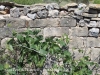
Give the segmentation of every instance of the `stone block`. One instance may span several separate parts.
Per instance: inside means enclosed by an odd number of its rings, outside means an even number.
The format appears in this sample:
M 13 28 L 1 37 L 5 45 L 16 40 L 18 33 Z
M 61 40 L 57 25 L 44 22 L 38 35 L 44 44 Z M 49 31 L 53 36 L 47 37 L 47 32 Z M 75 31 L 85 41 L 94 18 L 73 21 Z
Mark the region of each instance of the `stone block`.
M 77 49 L 80 48 L 84 47 L 83 42 L 83 38 L 81 37 L 71 37 L 69 43 L 69 45 L 68 45 L 70 49 L 77 48 Z
M 100 32 L 99 28 L 91 28 L 89 31 L 89 36 L 91 36 L 98 37 L 99 35 L 99 30 Z
M 71 30 L 71 36 L 88 36 L 88 28 L 86 27 L 72 27 Z
M 97 14 L 93 14 L 83 13 L 82 16 L 92 18 L 94 18 L 98 16 Z
M 45 19 L 38 19 L 27 21 L 29 22 L 29 26 L 32 27 L 40 27 L 38 28 L 42 27 L 53 26 L 59 26 L 59 18 L 49 18 Z
M 46 27 L 45 29 L 44 27 L 43 33 L 44 37 L 55 36 L 62 36 L 64 34 L 69 34 L 69 28 L 67 27 Z
M 99 41 L 100 38 L 88 37 L 86 39 L 85 37 L 84 44 L 87 48 L 96 47 L 100 47 L 100 39 Z
M 67 18 L 61 18 L 60 21 L 60 26 L 71 27 L 75 27 L 76 25 L 76 20 L 75 19 L 70 17 L 65 17 Z
M 8 28 L 0 28 L 0 38 L 9 37 L 10 37 L 12 36 L 12 32 L 16 29 Z
M 25 20 L 18 18 L 10 18 L 12 17 L 6 19 L 6 23 L 7 27 L 14 28 L 16 29 L 19 28 L 25 27 Z
M 6 48 L 7 44 L 7 42 L 12 38 L 5 38 L 1 40 L 1 48 Z
M 20 13 L 19 8 L 13 7 L 15 8 L 10 9 L 10 16 L 16 18 L 20 17 Z
M 96 9 L 100 10 L 100 4 L 89 4 L 89 8 Z
M 4 19 L 0 19 L 0 28 L 4 27 L 6 24 L 6 20 Z

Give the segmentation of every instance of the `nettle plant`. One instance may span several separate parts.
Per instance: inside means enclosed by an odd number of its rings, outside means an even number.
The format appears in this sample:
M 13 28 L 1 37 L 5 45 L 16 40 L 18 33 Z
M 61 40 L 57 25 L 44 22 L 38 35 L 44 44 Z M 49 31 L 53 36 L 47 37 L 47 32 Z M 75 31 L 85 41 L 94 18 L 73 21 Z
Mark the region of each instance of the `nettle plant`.
M 94 62 L 90 61 L 88 56 L 84 56 L 78 60 L 75 60 L 75 59 L 71 53 L 68 48 L 69 39 L 67 35 L 65 35 L 59 38 L 51 37 L 43 38 L 43 36 L 38 34 L 40 31 L 39 30 L 35 30 L 33 31 L 28 29 L 27 31 L 19 33 L 13 33 L 13 37 L 7 42 L 7 49 L 9 50 L 9 54 L 6 54 L 2 57 L 6 60 L 6 64 L 0 65 L 1 66 L 0 69 L 3 71 L 0 71 L 1 75 L 2 73 L 4 74 L 5 72 L 5 75 L 28 75 L 33 73 L 33 72 L 37 75 L 43 75 L 43 71 L 44 69 L 48 72 L 47 73 L 46 75 L 92 75 L 92 69 L 89 68 L 89 66 L 93 66 L 95 65 Z M 29 69 L 28 71 L 21 71 L 17 69 L 24 69 L 27 68 Z M 13 72 L 12 69 L 15 69 Z M 29 71 L 31 69 L 30 68 L 33 70 Z

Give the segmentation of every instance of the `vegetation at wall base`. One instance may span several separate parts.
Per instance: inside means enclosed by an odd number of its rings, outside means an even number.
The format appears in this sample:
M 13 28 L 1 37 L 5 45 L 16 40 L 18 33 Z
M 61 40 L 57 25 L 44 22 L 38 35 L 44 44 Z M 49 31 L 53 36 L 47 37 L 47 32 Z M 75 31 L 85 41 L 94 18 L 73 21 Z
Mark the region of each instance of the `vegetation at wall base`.
M 69 39 L 67 35 L 65 35 L 59 38 L 53 37 L 48 37 L 44 39 L 42 35 L 39 35 L 39 32 L 41 31 L 37 30 L 33 31 L 28 29 L 27 31 L 19 33 L 13 33 L 13 37 L 7 42 L 7 47 L 6 51 L 7 53 L 2 55 L 2 61 L 6 61 L 2 63 L 0 63 L 0 75 L 2 74 L 5 75 L 30 75 L 34 72 L 37 75 L 42 75 L 43 71 L 46 70 L 47 70 L 47 75 L 92 75 L 93 69 L 88 66 L 96 66 L 96 64 L 89 59 L 89 56 L 85 56 L 85 55 L 81 58 L 79 60 L 75 60 L 74 53 L 71 53 L 68 48 L 68 44 L 70 40 Z M 81 50 L 79 50 L 79 52 L 84 52 Z

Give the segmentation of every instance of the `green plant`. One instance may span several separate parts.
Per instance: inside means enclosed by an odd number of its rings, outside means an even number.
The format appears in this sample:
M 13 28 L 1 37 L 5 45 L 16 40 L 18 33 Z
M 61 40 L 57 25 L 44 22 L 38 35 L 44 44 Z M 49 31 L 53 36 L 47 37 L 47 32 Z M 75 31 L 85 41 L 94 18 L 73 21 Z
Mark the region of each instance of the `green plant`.
M 100 0 L 94 0 L 94 4 L 100 4 Z
M 5 75 L 28 75 L 32 73 L 29 71 L 30 69 L 34 70 L 31 72 L 35 72 L 36 75 L 41 75 L 43 70 L 45 69 L 47 70 L 49 75 L 91 75 L 93 70 L 88 67 L 91 66 L 95 65 L 94 62 L 90 61 L 88 56 L 84 56 L 78 60 L 75 60 L 74 58 L 74 54 L 71 54 L 68 48 L 69 39 L 67 35 L 62 36 L 61 38 L 49 37 L 44 39 L 43 36 L 38 34 L 41 31 L 37 30 L 33 31 L 28 29 L 27 31 L 19 33 L 13 33 L 13 36 L 10 41 L 9 39 L 7 47 L 9 54 L 4 54 L 3 57 L 6 61 L 5 63 L 1 64 L 0 65 L 0 69 L 3 71 L 0 71 L 0 74 L 5 73 Z M 25 69 L 26 68 L 28 68 L 28 70 L 27 72 Z M 23 69 L 24 69 L 24 71 L 20 71 Z M 11 70 L 16 69 L 13 71 Z M 46 67 L 47 66 L 49 67 Z M 35 70 L 37 71 L 34 71 Z

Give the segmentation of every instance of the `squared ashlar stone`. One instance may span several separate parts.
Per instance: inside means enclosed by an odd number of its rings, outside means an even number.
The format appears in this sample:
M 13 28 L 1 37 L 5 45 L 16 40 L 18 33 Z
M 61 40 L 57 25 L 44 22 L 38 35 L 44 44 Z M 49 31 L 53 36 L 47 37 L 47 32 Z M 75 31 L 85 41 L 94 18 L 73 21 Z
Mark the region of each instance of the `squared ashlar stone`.
M 84 43 L 85 47 L 89 48 L 93 47 L 98 48 L 100 47 L 100 37 L 97 38 L 93 37 L 86 37 L 88 38 L 84 38 Z
M 29 22 L 29 26 L 34 28 L 35 27 L 42 27 L 55 26 L 59 26 L 59 18 L 48 18 L 46 19 L 38 19 L 27 21 Z
M 12 17 L 6 19 L 6 26 L 12 28 L 17 28 L 15 29 L 25 27 L 25 20 L 18 18 L 10 18 Z
M 68 36 L 69 32 L 69 28 L 67 27 L 46 27 L 45 29 L 44 27 L 43 33 L 44 37 L 55 36 L 62 36 L 63 34 L 67 34 Z
M 88 36 L 88 28 L 86 27 L 73 27 L 69 30 L 71 31 L 70 34 L 72 36 Z
M 83 48 L 84 46 L 83 41 L 83 37 L 78 37 L 72 36 L 74 37 L 71 37 L 69 41 L 69 45 L 68 45 L 70 49 L 76 48 L 74 49 L 78 48 L 76 49 L 80 48 Z
M 76 20 L 74 18 L 68 17 L 64 17 L 66 18 L 61 18 L 60 21 L 60 26 L 69 27 L 75 27 L 76 25 Z

